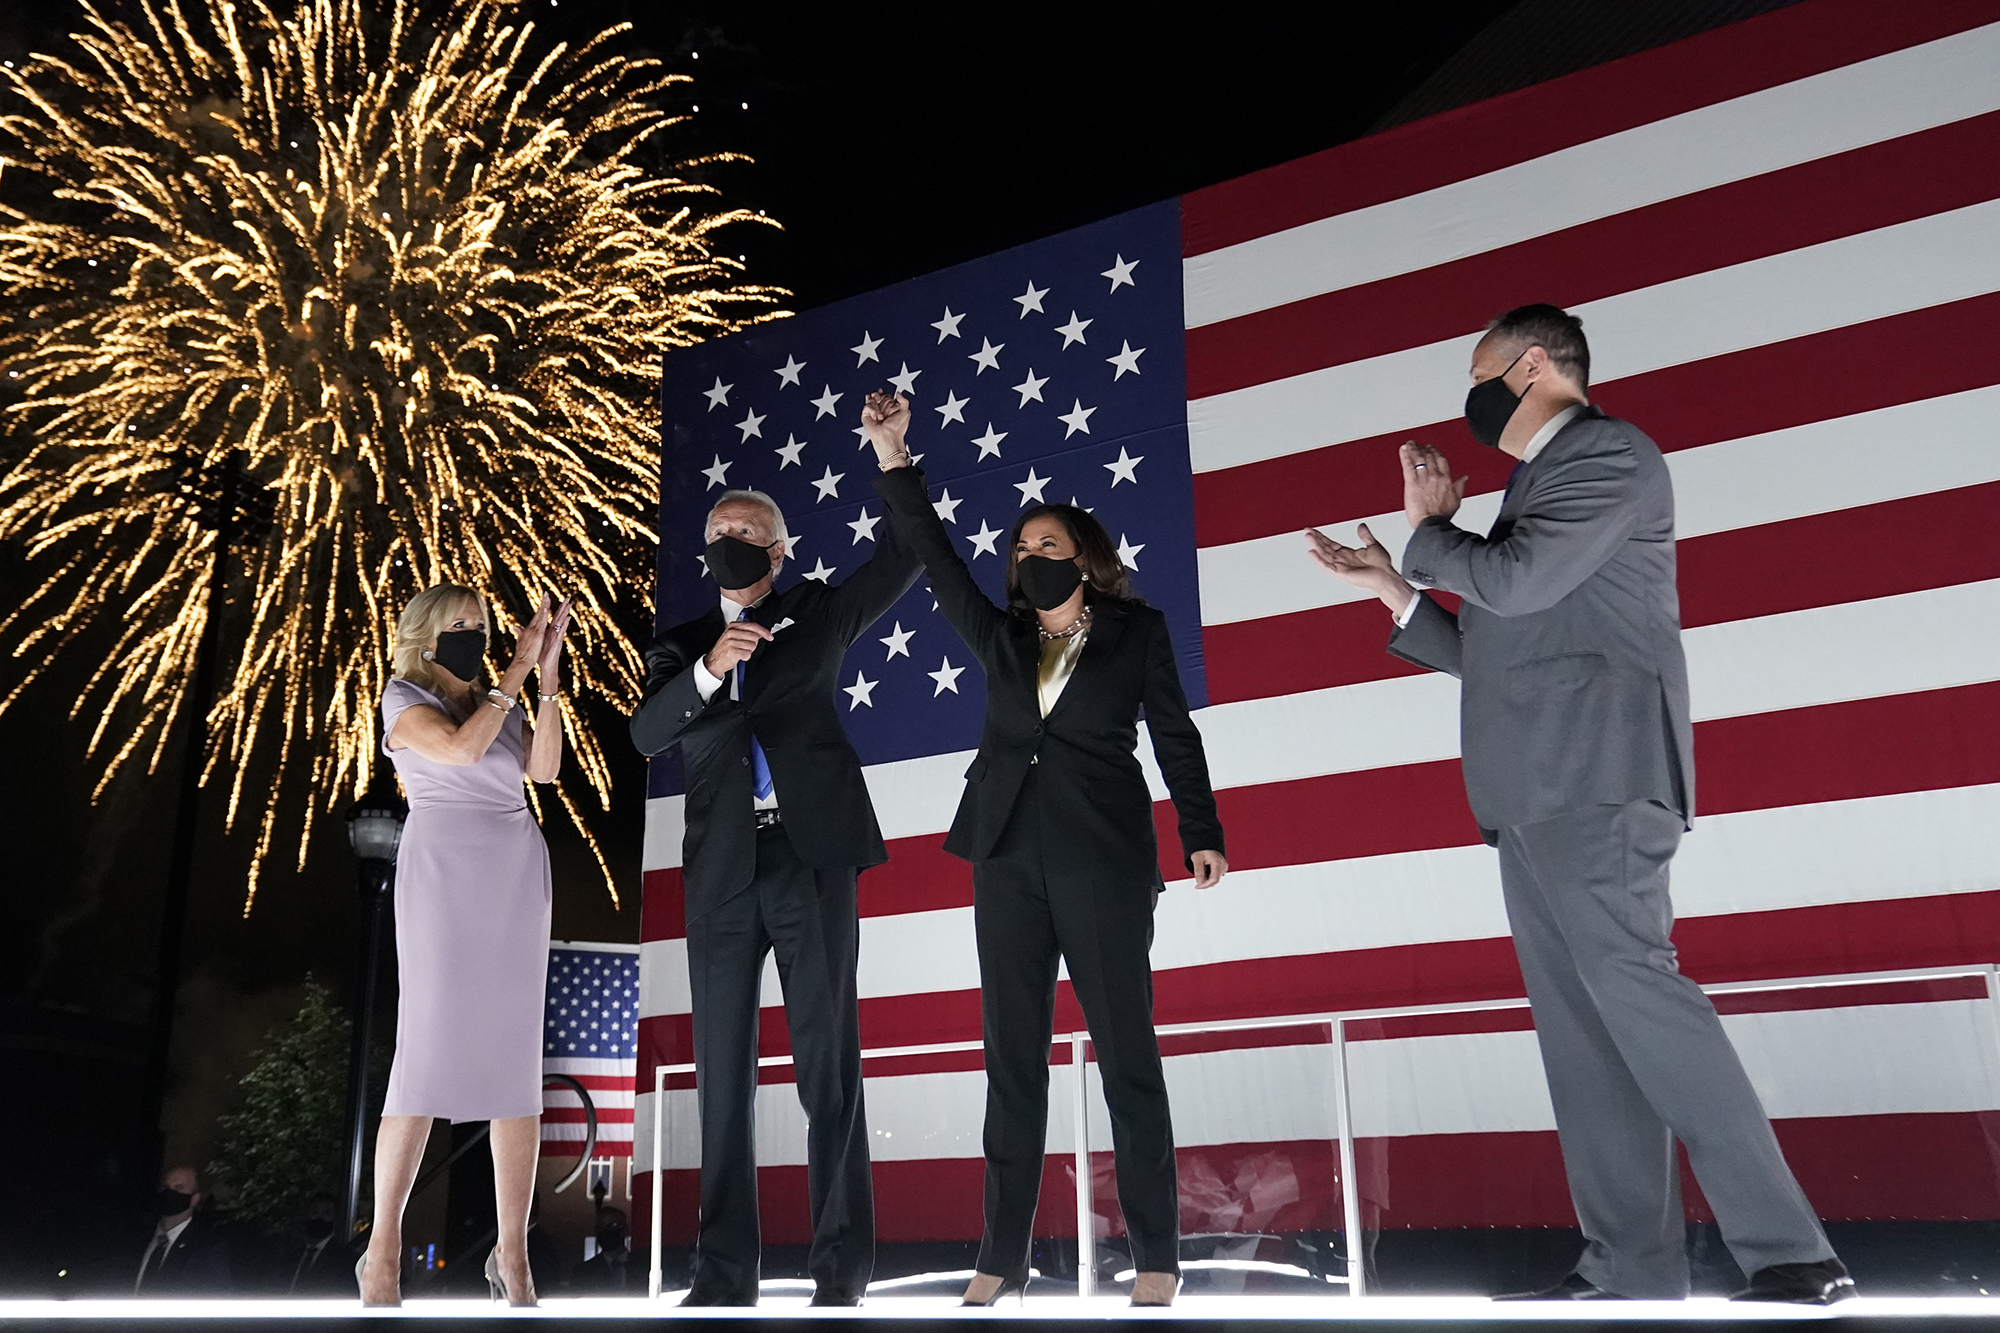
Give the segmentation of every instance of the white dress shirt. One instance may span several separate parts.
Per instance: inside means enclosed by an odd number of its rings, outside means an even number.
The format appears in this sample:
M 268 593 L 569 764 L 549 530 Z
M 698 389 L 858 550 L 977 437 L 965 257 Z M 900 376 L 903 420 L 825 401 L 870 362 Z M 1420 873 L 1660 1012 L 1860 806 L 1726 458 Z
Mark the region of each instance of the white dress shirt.
M 192 1221 L 191 1216 L 165 1231 L 156 1231 L 152 1241 L 143 1257 L 139 1272 L 135 1278 L 134 1295 L 140 1294 L 144 1281 L 156 1272 L 167 1253 Z
M 1566 425 L 1585 409 L 1586 405 L 1578 403 L 1565 408 L 1549 419 L 1530 439 L 1519 462 L 1519 466 L 1527 466 Z M 1398 627 L 1406 626 L 1415 613 L 1418 597 L 1414 596 L 1395 617 Z
M 705 704 L 723 685 L 723 680 L 708 669 L 704 658 L 698 658 L 693 668 L 698 694 Z M 765 597 L 745 606 L 724 596 L 719 599 L 725 624 L 734 622 L 747 611 L 761 605 L 769 596 L 768 591 Z M 771 793 L 764 797 L 756 797 L 753 791 L 753 810 L 777 809 L 779 805 L 774 781 Z M 740 688 L 737 682 L 737 673 L 732 670 L 729 685 L 732 699 L 740 699 Z

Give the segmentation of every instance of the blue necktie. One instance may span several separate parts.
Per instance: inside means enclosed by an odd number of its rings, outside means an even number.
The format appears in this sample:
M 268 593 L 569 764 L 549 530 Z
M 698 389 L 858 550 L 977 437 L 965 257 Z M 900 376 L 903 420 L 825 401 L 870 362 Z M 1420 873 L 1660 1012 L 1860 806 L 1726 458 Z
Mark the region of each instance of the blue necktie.
M 774 788 L 766 757 L 761 745 L 753 734 L 750 740 L 754 792 L 758 800 L 769 798 Z M 735 669 L 736 698 L 742 701 L 745 663 L 739 662 Z M 750 607 L 740 610 L 737 620 L 747 619 Z
M 1503 505 L 1511 493 L 1526 464 L 1524 460 L 1516 462 L 1511 471 L 1503 493 Z

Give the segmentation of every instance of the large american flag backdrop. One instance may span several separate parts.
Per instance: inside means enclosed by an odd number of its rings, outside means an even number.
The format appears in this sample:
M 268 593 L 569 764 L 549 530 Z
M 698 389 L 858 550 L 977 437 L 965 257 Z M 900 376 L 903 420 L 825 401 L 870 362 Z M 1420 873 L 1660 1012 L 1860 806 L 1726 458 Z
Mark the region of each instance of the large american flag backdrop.
M 1472 444 L 1458 416 L 1472 341 L 1495 311 L 1536 299 L 1580 312 L 1595 349 L 1594 399 L 1661 443 L 1674 477 L 1702 804 L 1673 879 L 1682 967 L 1704 983 L 2000 961 L 2000 132 L 2000 3 L 1811 1 L 667 358 L 659 622 L 697 615 L 715 596 L 696 566 L 702 516 L 723 485 L 769 490 L 800 538 L 789 577 L 841 579 L 869 554 L 883 518 L 856 426 L 863 393 L 893 382 L 914 400 L 914 445 L 970 568 L 997 590 L 1007 525 L 1034 498 L 1090 505 L 1125 548 L 1142 594 L 1169 614 L 1228 829 L 1232 873 L 1219 890 L 1196 894 L 1170 851 L 1153 955 L 1162 1024 L 1519 996 L 1493 854 L 1480 843 L 1460 787 L 1455 683 L 1387 656 L 1388 615 L 1307 562 L 1301 527 L 1403 538 L 1396 445 L 1410 437 L 1438 445 L 1473 479 L 1460 523 L 1484 531 L 1512 461 Z M 1722 1010 L 1804 1184 L 1825 1217 L 1999 1218 L 2000 1046 L 1977 979 L 1726 998 Z M 979 1029 L 969 867 L 940 851 L 976 736 L 983 682 L 920 584 L 850 653 L 837 702 L 863 760 L 893 858 L 861 879 L 860 995 L 868 1047 L 976 1039 Z M 1386 1227 L 1539 1226 L 1573 1222 L 1527 1015 L 1515 1011 L 1364 1025 L 1349 1048 L 1367 1197 Z M 1179 1038 L 1166 1042 L 1187 1231 L 1338 1226 L 1325 1028 L 1264 1036 Z M 884 1240 L 977 1236 L 983 1079 L 975 1054 L 870 1060 L 867 1093 Z M 646 847 L 637 1167 L 650 1168 L 653 1066 L 689 1059 L 677 764 L 655 763 Z M 768 1237 L 805 1241 L 804 1121 L 782 1065 L 771 1065 L 757 1106 Z M 667 1236 L 689 1236 L 698 1153 L 690 1079 L 669 1083 Z M 1051 1156 L 1040 1233 L 1074 1234 L 1066 1158 Z M 787 1047 L 774 972 L 764 991 L 765 1052 Z M 1049 1148 L 1073 1144 L 1058 1068 Z M 1082 1026 L 1065 984 L 1057 1031 Z

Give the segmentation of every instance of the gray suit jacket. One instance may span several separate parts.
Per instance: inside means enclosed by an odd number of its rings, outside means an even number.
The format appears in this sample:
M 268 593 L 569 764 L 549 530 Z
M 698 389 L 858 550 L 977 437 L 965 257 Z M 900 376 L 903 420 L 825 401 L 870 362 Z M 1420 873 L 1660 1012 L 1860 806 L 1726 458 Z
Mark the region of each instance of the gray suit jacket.
M 1671 478 L 1658 447 L 1639 430 L 1592 407 L 1570 421 L 1515 478 L 1490 533 L 1484 539 L 1434 517 L 1413 532 L 1402 562 L 1405 578 L 1462 596 L 1456 617 L 1428 597 L 1391 637 L 1389 652 L 1417 664 L 1462 680 L 1461 740 L 1463 771 L 1471 809 L 1491 843 L 1498 828 L 1534 823 L 1592 804 L 1658 800 L 1689 818 L 1694 808 L 1694 774 L 1687 674 L 1680 636 Z

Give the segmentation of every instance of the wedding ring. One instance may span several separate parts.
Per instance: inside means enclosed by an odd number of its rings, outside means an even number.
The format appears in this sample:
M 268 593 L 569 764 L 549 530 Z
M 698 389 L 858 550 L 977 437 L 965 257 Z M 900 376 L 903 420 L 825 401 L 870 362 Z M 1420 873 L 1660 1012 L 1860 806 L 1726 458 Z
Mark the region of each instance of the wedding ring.
M 1420 470 L 1424 469 L 1427 465 L 1421 462 L 1414 465 L 1416 469 Z

